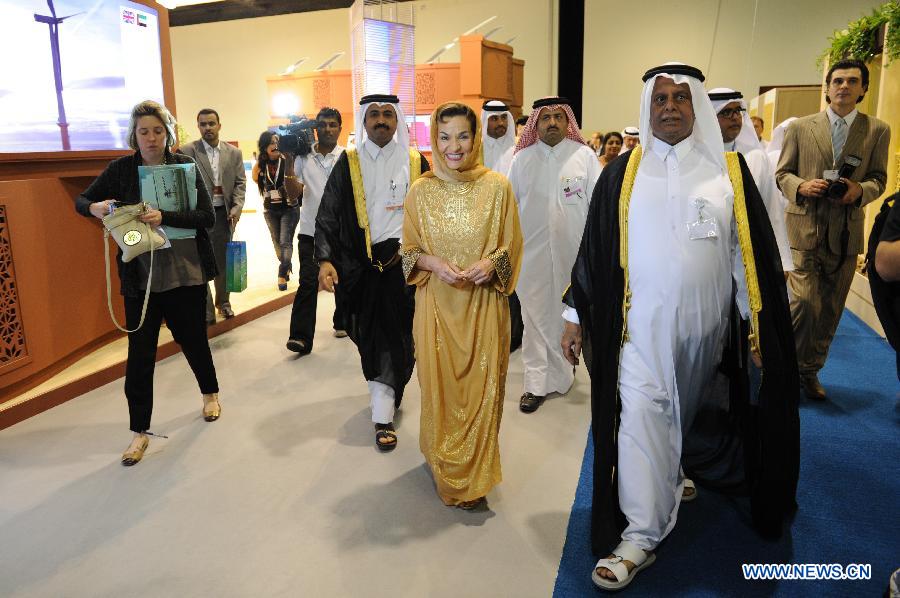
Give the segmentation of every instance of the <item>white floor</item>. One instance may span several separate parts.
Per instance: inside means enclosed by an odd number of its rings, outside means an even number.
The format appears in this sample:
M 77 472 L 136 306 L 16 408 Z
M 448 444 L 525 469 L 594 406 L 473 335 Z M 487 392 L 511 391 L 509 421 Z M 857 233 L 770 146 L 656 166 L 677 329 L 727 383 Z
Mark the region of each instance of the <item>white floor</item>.
M 223 417 L 210 424 L 200 418 L 201 399 L 189 368 L 180 354 L 157 364 L 153 431 L 170 439 L 153 439 L 143 462 L 127 469 L 118 462 L 130 439 L 121 379 L 0 432 L 0 596 L 94 597 L 157 596 L 446 596 L 450 597 L 551 596 L 590 422 L 588 380 L 583 368 L 570 395 L 549 400 L 536 414 L 524 415 L 516 407 L 523 377 L 520 353 L 513 353 L 500 438 L 504 481 L 489 497 L 489 511 L 469 513 L 441 505 L 418 448 L 419 388 L 414 374 L 398 419 L 399 447 L 391 454 L 376 451 L 367 405 L 366 387 L 352 342 L 330 336 L 331 297 L 321 293 L 314 354 L 299 359 L 285 350 L 290 307 L 213 339 L 212 344 L 221 390 Z

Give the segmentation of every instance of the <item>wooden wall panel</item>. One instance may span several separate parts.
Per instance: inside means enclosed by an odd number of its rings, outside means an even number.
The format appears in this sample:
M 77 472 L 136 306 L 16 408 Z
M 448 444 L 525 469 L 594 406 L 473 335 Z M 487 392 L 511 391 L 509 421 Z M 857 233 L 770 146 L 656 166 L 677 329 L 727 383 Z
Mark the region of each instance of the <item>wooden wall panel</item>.
M 82 217 L 74 211 L 74 199 L 91 181 L 90 176 L 72 179 L 42 179 L 0 182 L 0 203 L 5 206 L 6 230 L 13 259 L 20 319 L 30 362 L 20 367 L 0 370 L 0 404 L 24 390 L 42 382 L 71 363 L 81 355 L 120 335 L 111 322 L 107 308 L 102 232 L 99 221 Z M 116 270 L 113 264 L 113 305 L 120 322 L 124 315 Z

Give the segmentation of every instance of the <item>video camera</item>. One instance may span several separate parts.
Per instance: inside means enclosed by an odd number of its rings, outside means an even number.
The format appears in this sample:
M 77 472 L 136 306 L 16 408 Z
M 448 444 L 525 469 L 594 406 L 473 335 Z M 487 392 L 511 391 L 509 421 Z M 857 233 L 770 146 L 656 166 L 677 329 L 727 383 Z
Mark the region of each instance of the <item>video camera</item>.
M 830 181 L 826 191 L 826 196 L 831 199 L 842 199 L 848 190 L 848 185 L 840 178 L 848 178 L 853 175 L 854 171 L 861 163 L 861 159 L 853 155 L 849 155 L 842 164 L 838 172 L 837 178 Z
M 275 132 L 279 135 L 278 146 L 279 151 L 296 156 L 304 156 L 310 153 L 315 142 L 315 137 L 312 129 L 318 128 L 318 121 L 308 118 L 304 115 L 289 115 L 290 124 L 280 125 Z

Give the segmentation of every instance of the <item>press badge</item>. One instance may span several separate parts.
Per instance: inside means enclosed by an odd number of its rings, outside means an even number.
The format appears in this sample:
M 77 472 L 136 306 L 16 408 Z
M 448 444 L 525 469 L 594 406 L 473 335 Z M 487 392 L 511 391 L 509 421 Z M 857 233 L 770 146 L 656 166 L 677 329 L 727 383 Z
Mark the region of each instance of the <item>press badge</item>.
M 687 225 L 690 240 L 713 239 L 718 237 L 717 224 L 716 220 L 708 215 L 705 210 L 707 202 L 704 198 L 695 198 L 692 203 L 697 210 L 697 220 L 693 222 L 688 222 Z
M 281 196 L 280 191 L 276 189 L 271 189 L 273 190 L 268 191 L 268 196 L 270 200 L 275 201 L 279 201 L 281 200 Z
M 564 204 L 576 204 L 583 203 L 586 199 L 586 193 L 584 189 L 584 177 L 579 176 L 575 177 L 563 177 L 562 180 Z

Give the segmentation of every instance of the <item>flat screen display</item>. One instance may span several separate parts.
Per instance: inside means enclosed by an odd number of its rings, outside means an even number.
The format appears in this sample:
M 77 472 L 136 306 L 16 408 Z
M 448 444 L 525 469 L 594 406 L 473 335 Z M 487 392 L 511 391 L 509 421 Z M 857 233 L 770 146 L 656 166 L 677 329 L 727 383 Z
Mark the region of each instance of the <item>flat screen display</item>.
M 128 0 L 0 0 L 0 54 L 3 64 L 0 68 L 0 153 L 125 149 L 129 114 L 134 104 L 146 99 L 164 102 L 158 14 L 156 10 Z

